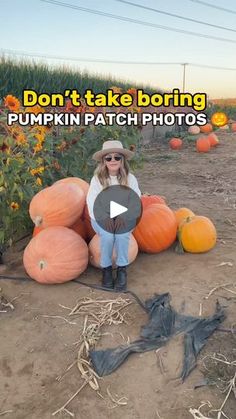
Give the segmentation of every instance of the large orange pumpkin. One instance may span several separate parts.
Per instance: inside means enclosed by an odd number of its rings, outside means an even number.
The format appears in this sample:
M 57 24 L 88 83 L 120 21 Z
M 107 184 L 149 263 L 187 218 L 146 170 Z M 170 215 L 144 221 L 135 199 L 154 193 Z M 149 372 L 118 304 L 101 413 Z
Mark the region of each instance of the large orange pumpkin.
M 210 250 L 214 247 L 216 243 L 217 235 L 215 227 L 211 220 L 206 217 L 202 216 L 195 216 L 191 218 L 188 218 L 181 223 L 179 230 L 179 240 L 184 250 L 191 253 L 201 253 L 206 252 Z
M 196 125 L 192 125 L 194 126 L 190 126 L 188 129 L 188 133 L 192 135 L 196 135 L 200 133 L 200 127 Z
M 70 183 L 66 184 L 59 184 L 43 189 L 35 195 L 31 201 L 29 209 L 30 216 L 32 220 L 37 227 L 40 226 L 44 228 L 51 226 L 71 226 L 78 218 L 82 214 L 85 202 L 85 195 L 82 189 L 77 185 Z
M 100 268 L 100 258 L 101 254 L 100 247 L 100 239 L 99 235 L 96 234 L 92 239 L 89 244 L 89 260 L 92 265 L 96 267 Z M 128 252 L 128 257 L 129 263 L 131 263 L 136 259 L 138 252 L 138 246 L 137 242 L 132 234 L 131 233 L 130 238 Z M 112 261 L 113 267 L 117 266 L 116 265 L 115 260 L 116 262 L 116 253 L 115 249 L 113 250 Z
M 170 148 L 174 150 L 178 150 L 182 147 L 183 141 L 179 138 L 172 138 L 169 142 Z
M 211 147 L 210 144 L 210 142 L 207 137 L 201 137 L 197 139 L 196 144 L 196 148 L 198 152 L 204 152 L 204 153 L 209 151 Z
M 231 125 L 231 130 L 232 132 L 236 132 L 236 122 L 233 122 Z
M 207 137 L 210 143 L 210 146 L 213 147 L 217 146 L 219 144 L 219 140 L 216 134 L 212 133 L 207 136 Z
M 42 231 L 33 238 L 31 240 L 25 249 L 23 257 L 23 262 L 25 269 L 29 276 L 38 282 L 52 284 L 66 282 L 76 278 L 86 269 L 88 262 L 88 249 L 87 245 L 83 239 L 71 229 L 64 227 L 49 227 Z
M 166 203 L 163 197 L 156 195 L 152 195 L 144 194 L 141 196 L 141 200 L 143 209 L 147 208 L 150 205 L 154 203 L 162 204 L 166 205 Z
M 76 177 L 67 177 L 69 178 L 65 178 L 61 179 L 54 183 L 54 185 L 59 184 L 64 184 L 71 183 L 71 182 L 76 184 L 80 186 L 86 195 L 87 195 L 88 190 L 89 188 L 89 184 L 85 181 L 83 179 Z
M 207 134 L 213 131 L 213 128 L 211 123 L 208 123 L 202 126 L 200 126 L 200 131 L 203 133 Z
M 176 219 L 178 227 L 182 222 L 184 220 L 189 217 L 193 217 L 195 214 L 189 209 L 185 207 L 183 207 L 176 210 L 174 212 Z
M 176 238 L 177 228 L 177 222 L 174 213 L 167 205 L 159 204 L 152 204 L 143 211 L 141 219 L 136 227 L 133 232 L 134 236 L 138 243 L 139 249 L 147 253 L 157 253 L 162 251 L 166 249 L 172 245 Z

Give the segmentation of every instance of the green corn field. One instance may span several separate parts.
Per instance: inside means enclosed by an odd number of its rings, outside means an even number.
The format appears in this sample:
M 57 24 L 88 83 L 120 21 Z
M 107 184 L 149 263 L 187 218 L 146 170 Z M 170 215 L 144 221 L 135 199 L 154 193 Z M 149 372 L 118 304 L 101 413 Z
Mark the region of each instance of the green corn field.
M 130 81 L 125 81 L 119 80 L 110 76 L 108 77 L 96 74 L 91 74 L 85 71 L 73 70 L 66 66 L 56 67 L 51 67 L 44 63 L 36 63 L 32 61 L 20 60 L 13 60 L 8 58 L 0 57 L 0 78 L 1 82 L 0 87 L 0 100 L 8 94 L 11 94 L 21 99 L 23 89 L 32 89 L 40 93 L 46 92 L 50 94 L 54 92 L 62 92 L 66 89 L 77 89 L 82 95 L 87 88 L 91 89 L 96 93 L 105 91 L 112 86 L 116 86 L 122 88 L 125 92 L 129 87 L 141 88 L 145 89 L 146 92 L 153 93 L 155 90 L 149 86 L 139 85 Z

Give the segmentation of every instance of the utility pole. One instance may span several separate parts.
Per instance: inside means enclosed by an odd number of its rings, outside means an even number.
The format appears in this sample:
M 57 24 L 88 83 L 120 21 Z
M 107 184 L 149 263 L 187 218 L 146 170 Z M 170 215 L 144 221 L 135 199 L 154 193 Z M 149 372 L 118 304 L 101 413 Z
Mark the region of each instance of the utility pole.
M 189 63 L 184 63 L 182 64 L 183 66 L 183 94 L 185 91 L 185 87 L 186 73 L 186 67 L 188 64 Z

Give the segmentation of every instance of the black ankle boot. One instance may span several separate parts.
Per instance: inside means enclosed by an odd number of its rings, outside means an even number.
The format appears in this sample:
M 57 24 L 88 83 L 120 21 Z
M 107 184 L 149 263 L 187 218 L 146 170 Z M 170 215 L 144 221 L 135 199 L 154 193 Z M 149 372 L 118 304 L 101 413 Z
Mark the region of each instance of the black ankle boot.
M 127 277 L 126 266 L 119 267 L 118 265 L 117 270 L 117 275 L 116 279 L 115 288 L 117 291 L 125 291 L 127 287 Z
M 112 274 L 112 266 L 108 266 L 108 267 L 102 269 L 102 286 L 106 288 L 113 289 L 114 287 L 114 282 Z

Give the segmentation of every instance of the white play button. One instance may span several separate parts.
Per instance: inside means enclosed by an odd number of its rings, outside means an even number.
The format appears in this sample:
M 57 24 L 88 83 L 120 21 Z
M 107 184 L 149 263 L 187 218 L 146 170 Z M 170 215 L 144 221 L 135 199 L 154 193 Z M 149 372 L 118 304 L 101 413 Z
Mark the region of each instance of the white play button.
M 119 215 L 128 211 L 128 207 L 127 209 L 126 207 L 121 205 L 116 202 L 111 200 L 110 203 L 110 218 L 113 218 Z

